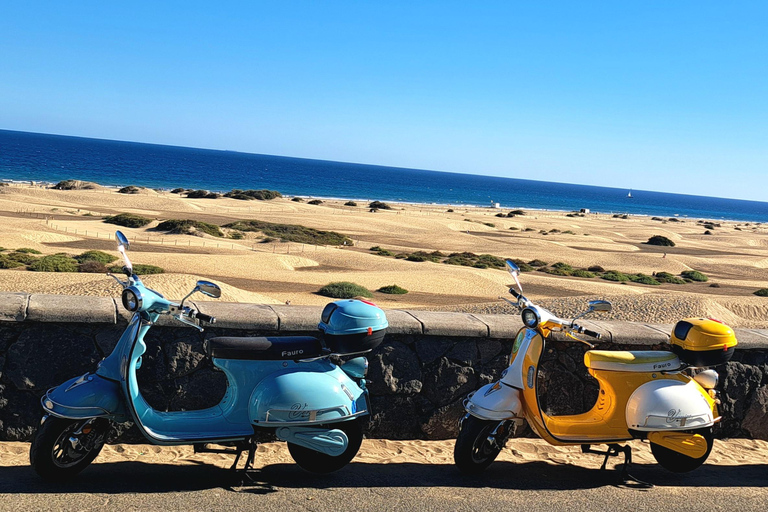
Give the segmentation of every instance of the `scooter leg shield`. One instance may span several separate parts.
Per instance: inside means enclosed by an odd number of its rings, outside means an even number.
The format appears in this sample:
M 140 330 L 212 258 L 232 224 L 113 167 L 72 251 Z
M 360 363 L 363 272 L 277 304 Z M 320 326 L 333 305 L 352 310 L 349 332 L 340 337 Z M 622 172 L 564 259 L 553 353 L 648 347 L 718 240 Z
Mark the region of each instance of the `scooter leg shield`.
M 521 407 L 519 392 L 516 388 L 511 387 L 500 382 L 495 382 L 484 386 L 469 396 L 465 404 L 465 409 L 472 415 L 485 420 L 503 420 L 516 417 L 520 417 Z
M 249 415 L 254 425 L 265 426 L 326 424 L 352 419 L 369 413 L 363 390 L 342 371 L 338 367 L 330 371 L 308 371 L 300 369 L 270 375 L 261 381 L 253 392 L 249 408 Z
M 60 418 L 77 419 L 99 417 L 109 417 L 119 421 L 122 416 L 128 420 L 119 383 L 104 378 L 91 372 L 82 376 L 71 379 L 56 387 L 49 390 L 41 399 L 41 403 L 45 411 Z

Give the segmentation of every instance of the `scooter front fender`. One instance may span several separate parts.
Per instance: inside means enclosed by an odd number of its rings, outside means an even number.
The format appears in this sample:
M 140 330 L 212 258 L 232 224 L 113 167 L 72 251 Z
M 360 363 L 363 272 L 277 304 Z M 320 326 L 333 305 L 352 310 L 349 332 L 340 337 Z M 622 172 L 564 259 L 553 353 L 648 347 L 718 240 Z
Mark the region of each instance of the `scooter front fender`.
M 626 408 L 626 417 L 628 428 L 639 431 L 661 431 L 686 430 L 709 427 L 714 424 L 714 415 L 715 407 L 714 402 L 698 384 L 692 380 L 686 383 L 678 380 L 662 379 L 645 383 L 636 389 L 628 400 Z
M 488 420 L 504 420 L 520 417 L 521 410 L 520 391 L 498 380 L 497 382 L 485 385 L 469 396 L 464 405 L 467 412 L 481 419 Z
M 309 371 L 297 368 L 270 375 L 261 381 L 253 391 L 249 407 L 249 415 L 252 423 L 261 426 L 299 425 L 309 425 L 340 422 L 364 415 L 369 413 L 365 392 L 340 369 L 337 367 L 329 371 Z
M 99 417 L 108 417 L 120 422 L 129 420 L 125 408 L 119 383 L 102 377 L 91 372 L 87 374 L 71 379 L 56 387 L 49 390 L 41 399 L 41 403 L 44 410 L 54 416 L 70 419 L 77 419 Z

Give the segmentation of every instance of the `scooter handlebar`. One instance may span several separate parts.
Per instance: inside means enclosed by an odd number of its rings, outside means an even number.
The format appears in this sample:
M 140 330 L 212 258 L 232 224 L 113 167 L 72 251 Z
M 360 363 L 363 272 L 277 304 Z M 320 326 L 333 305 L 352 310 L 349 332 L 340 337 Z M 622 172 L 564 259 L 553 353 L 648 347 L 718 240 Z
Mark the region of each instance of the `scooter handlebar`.
M 202 321 L 210 324 L 214 324 L 216 322 L 216 318 L 212 316 L 208 315 L 199 312 L 195 314 L 195 318 Z
M 596 339 L 601 339 L 603 334 L 587 329 L 575 324 L 573 324 L 572 328 L 577 332 L 580 334 L 583 334 L 592 337 Z
M 520 295 L 521 294 L 514 289 L 515 288 L 510 288 L 509 291 L 509 293 L 515 297 L 517 299 L 519 299 Z

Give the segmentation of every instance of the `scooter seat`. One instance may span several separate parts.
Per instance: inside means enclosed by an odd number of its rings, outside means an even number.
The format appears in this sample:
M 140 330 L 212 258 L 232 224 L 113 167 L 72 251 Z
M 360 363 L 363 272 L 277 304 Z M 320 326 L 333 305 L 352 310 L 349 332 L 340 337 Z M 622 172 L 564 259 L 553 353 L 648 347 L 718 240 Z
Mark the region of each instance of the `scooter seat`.
M 616 351 L 590 350 L 585 353 L 584 360 L 585 366 L 592 369 L 613 371 L 636 372 L 670 371 L 678 369 L 681 365 L 679 358 L 674 353 L 667 351 Z
M 288 337 L 217 337 L 209 339 L 207 345 L 207 352 L 211 357 L 221 359 L 260 360 L 295 360 L 322 356 L 326 353 L 321 342 L 318 338 L 307 336 L 292 336 Z

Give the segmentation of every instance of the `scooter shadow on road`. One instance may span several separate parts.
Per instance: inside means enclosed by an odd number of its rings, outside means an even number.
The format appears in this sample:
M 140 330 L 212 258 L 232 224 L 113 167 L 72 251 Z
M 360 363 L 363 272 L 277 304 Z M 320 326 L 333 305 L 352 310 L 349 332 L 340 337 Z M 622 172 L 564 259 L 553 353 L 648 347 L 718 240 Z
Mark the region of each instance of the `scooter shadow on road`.
M 305 472 L 294 464 L 279 464 L 269 465 L 250 473 L 253 482 L 240 487 L 230 470 L 202 463 L 179 464 L 156 464 L 136 462 L 102 463 L 92 465 L 71 482 L 56 484 L 44 482 L 27 466 L 0 467 L 0 493 L 99 493 L 106 494 L 196 491 L 218 488 L 233 488 L 260 493 L 299 488 L 378 488 L 423 487 L 488 488 L 516 490 L 571 490 L 588 489 L 620 485 L 620 468 L 604 470 L 566 464 L 556 465 L 541 461 L 523 463 L 497 462 L 478 476 L 463 476 L 453 465 L 410 463 L 385 464 L 353 462 L 338 472 L 326 475 L 316 475 Z M 654 464 L 634 464 L 630 472 L 634 477 L 657 487 L 768 487 L 768 465 L 721 466 L 705 465 L 690 474 L 673 474 Z

